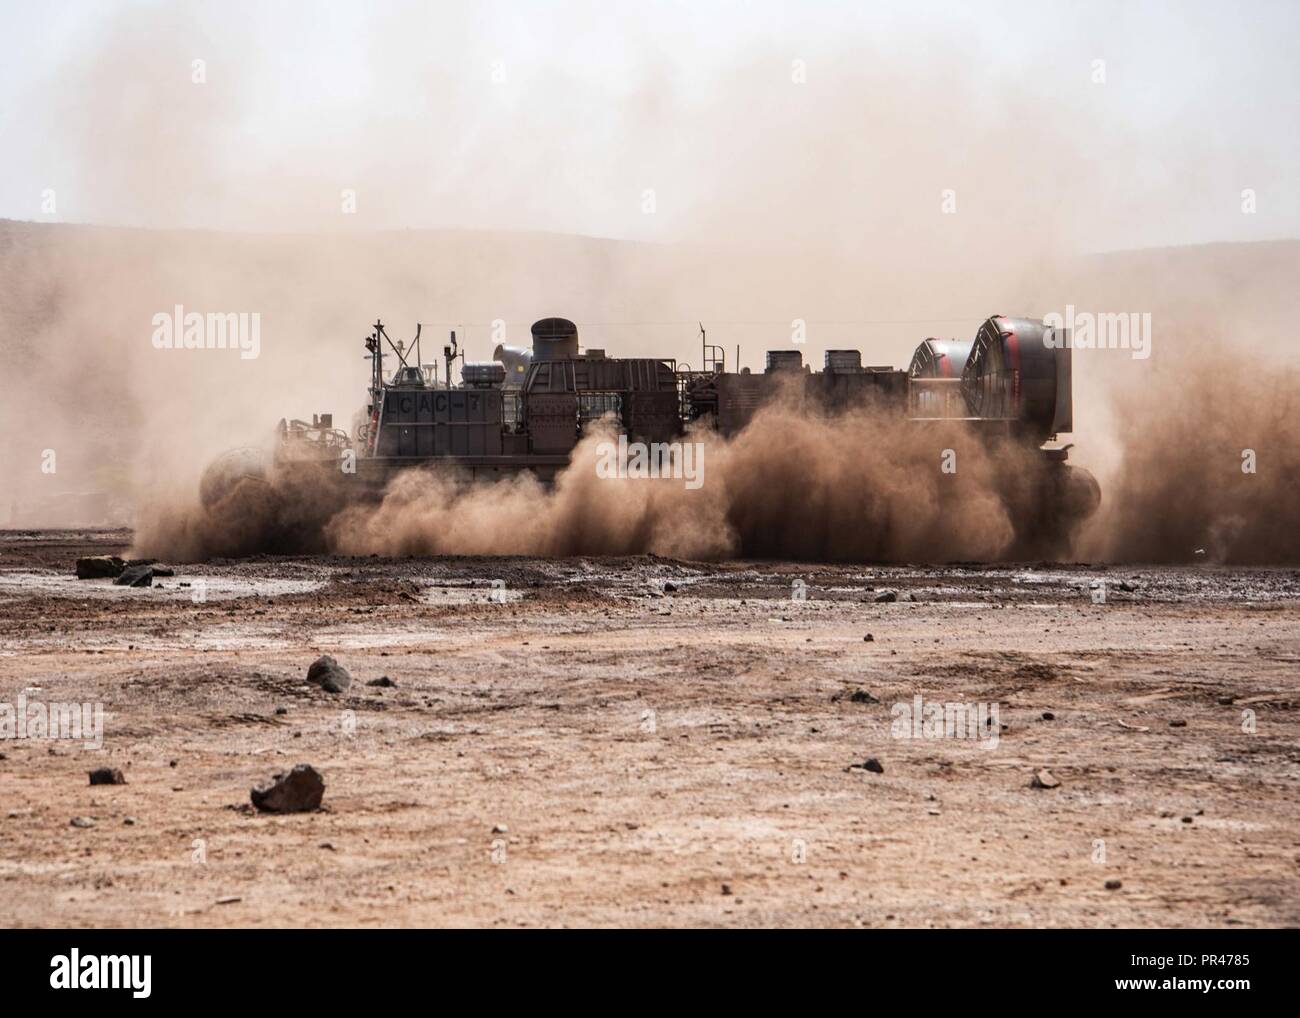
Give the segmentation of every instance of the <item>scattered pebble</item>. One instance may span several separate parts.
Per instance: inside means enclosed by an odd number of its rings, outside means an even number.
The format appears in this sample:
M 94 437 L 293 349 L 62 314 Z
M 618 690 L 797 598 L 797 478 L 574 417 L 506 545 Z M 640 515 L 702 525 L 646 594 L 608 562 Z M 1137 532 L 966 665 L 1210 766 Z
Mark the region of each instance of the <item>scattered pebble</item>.
M 253 805 L 263 812 L 304 812 L 316 810 L 320 807 L 325 786 L 322 776 L 309 764 L 298 764 L 290 771 L 274 775 L 268 782 L 252 788 L 250 794 Z
M 1053 776 L 1047 769 L 1040 769 L 1034 773 L 1033 777 L 1030 783 L 1030 787 L 1041 789 L 1053 789 L 1060 786 L 1060 781 Z
M 897 601 L 898 597 L 897 593 L 891 590 L 885 590 L 876 594 L 873 599 L 875 603 L 892 603 Z
M 1122 882 L 1117 879 L 1110 879 L 1105 882 L 1104 887 L 1108 890 L 1118 890 L 1122 888 Z
M 386 675 L 379 678 L 368 681 L 365 685 L 372 687 L 382 687 L 389 688 L 396 687 L 397 683 Z
M 72 818 L 70 822 L 71 826 L 79 828 L 89 828 L 95 826 L 96 821 L 92 817 L 84 816 L 78 816 Z
M 81 579 L 114 578 L 120 575 L 126 567 L 126 562 L 118 556 L 89 556 L 76 559 L 76 578 Z
M 114 585 L 121 585 L 131 587 L 151 587 L 153 582 L 154 570 L 152 566 L 144 564 L 127 566 L 113 581 Z
M 127 782 L 121 770 L 113 768 L 102 767 L 89 772 L 89 785 L 125 785 Z
M 346 690 L 350 685 L 352 680 L 349 672 L 328 655 L 323 655 L 313 662 L 308 671 L 306 678 L 307 683 L 318 685 L 327 692 L 340 693 Z

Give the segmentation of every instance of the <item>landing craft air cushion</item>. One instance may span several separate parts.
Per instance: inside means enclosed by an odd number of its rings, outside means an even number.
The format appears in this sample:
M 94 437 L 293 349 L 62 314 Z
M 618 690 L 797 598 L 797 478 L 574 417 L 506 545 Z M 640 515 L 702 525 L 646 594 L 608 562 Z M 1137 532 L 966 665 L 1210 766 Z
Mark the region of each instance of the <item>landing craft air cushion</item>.
M 1090 472 L 1067 465 L 1068 449 L 1056 437 L 1073 429 L 1071 350 L 1068 334 L 1039 320 L 996 315 L 983 322 L 970 342 L 924 340 L 918 347 L 907 370 L 863 365 L 858 350 L 827 350 L 822 371 L 810 370 L 797 349 L 769 350 L 764 372 L 727 371 L 725 352 L 701 334 L 701 370 L 664 358 L 616 358 L 597 348 L 580 349 L 577 325 L 564 318 L 543 318 L 532 325 L 532 348 L 496 347 L 493 362 L 467 362 L 459 351 L 454 332 L 443 352 L 444 372 L 420 361 L 420 327 L 410 345 L 391 340 L 378 320 L 364 340 L 372 368 L 367 403 L 351 435 L 333 426 L 332 414 L 316 414 L 312 422 L 281 420 L 273 453 L 242 449 L 225 454 L 209 467 L 199 490 L 205 506 L 212 510 L 242 482 L 258 482 L 300 463 L 335 464 L 359 497 L 378 497 L 392 477 L 409 468 L 451 468 L 475 480 L 490 481 L 528 471 L 549 485 L 567 465 L 579 440 L 600 421 L 611 422 L 618 433 L 637 443 L 665 443 L 685 434 L 735 436 L 773 399 L 795 400 L 809 412 L 830 415 L 867 407 L 908 418 L 919 428 L 952 421 L 972 430 L 988 448 L 1016 453 L 994 458 L 1006 463 L 998 487 L 1016 531 L 1015 554 L 1023 557 L 1064 554 L 1076 529 L 1097 507 L 1101 493 Z M 460 383 L 450 382 L 457 360 L 461 362 Z M 384 363 L 390 356 L 398 362 L 390 373 Z

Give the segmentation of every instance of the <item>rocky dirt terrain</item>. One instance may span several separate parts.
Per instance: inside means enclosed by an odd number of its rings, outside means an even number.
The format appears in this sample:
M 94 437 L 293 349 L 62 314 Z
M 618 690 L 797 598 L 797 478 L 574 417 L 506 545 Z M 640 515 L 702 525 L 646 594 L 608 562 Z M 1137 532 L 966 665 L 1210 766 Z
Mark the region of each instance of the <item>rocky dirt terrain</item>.
M 957 926 L 1278 926 L 1300 924 L 1300 576 L 1296 570 L 1063 566 L 889 568 L 756 562 L 701 564 L 658 559 L 255 559 L 179 567 L 147 589 L 73 577 L 75 558 L 126 549 L 129 532 L 11 531 L 0 535 L 0 704 L 102 703 L 102 749 L 67 739 L 9 737 L 0 743 L 0 924 L 8 926 L 644 925 Z M 304 814 L 254 810 L 250 788 L 305 762 L 325 779 L 322 808 Z M 921 702 L 983 705 L 997 727 L 930 738 L 894 718 Z M 328 653 L 353 677 L 340 694 L 306 683 L 308 666 Z M 90 785 L 89 770 L 119 768 L 125 785 Z

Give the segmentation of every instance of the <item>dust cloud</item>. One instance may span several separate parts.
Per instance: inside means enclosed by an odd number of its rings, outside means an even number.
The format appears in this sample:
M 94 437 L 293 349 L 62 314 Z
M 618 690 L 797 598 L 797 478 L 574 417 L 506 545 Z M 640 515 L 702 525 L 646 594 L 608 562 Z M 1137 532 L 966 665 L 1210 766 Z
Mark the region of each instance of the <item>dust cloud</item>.
M 1118 395 L 1117 423 L 1123 440 L 1119 462 L 1107 480 L 1104 507 L 1083 538 L 1081 552 L 1116 561 L 1175 563 L 1201 560 L 1229 564 L 1292 564 L 1300 562 L 1300 370 L 1280 363 L 1234 363 L 1220 342 L 1189 343 L 1182 370 L 1167 370 L 1141 386 L 1127 386 Z
M 701 486 L 690 489 L 683 479 L 602 478 L 596 468 L 598 445 L 614 436 L 610 425 L 595 429 L 580 442 L 569 466 L 548 489 L 528 475 L 492 483 L 475 483 L 449 470 L 410 469 L 395 476 L 378 501 L 346 503 L 339 471 L 300 467 L 274 473 L 267 482 L 242 482 L 213 507 L 148 514 L 137 531 L 136 554 L 179 559 L 266 552 L 328 552 L 347 555 L 651 555 L 702 560 L 746 556 L 828 561 L 921 561 L 992 560 L 1031 549 L 1038 535 L 1025 529 L 1024 496 L 1016 484 L 1031 453 L 1011 447 L 992 450 L 959 426 L 923 427 L 866 410 L 821 417 L 779 401 L 760 412 L 746 429 L 728 440 L 701 428 L 683 438 L 703 445 Z M 942 470 L 946 455 L 955 471 Z

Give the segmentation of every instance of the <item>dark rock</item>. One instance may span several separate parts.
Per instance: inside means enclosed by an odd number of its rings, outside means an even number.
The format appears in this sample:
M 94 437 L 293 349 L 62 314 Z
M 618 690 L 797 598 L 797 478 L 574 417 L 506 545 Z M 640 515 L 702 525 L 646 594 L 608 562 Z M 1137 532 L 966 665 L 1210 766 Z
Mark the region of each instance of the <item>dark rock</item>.
M 663 591 L 666 593 L 678 592 L 679 588 L 677 584 L 671 581 L 666 581 L 663 585 Z
M 78 558 L 76 562 L 76 575 L 78 579 L 114 578 L 120 575 L 126 567 L 126 562 L 118 556 L 90 556 Z
M 310 667 L 306 677 L 307 682 L 318 685 L 327 692 L 340 693 L 346 690 L 351 684 L 351 677 L 347 670 L 341 666 L 330 656 L 321 656 Z
M 126 566 L 114 581 L 114 585 L 123 585 L 131 587 L 151 587 L 153 578 L 153 567 L 145 564 Z
M 873 600 L 876 603 L 892 603 L 898 600 L 897 593 L 891 590 L 885 590 L 876 594 Z
M 1117 879 L 1106 880 L 1104 886 L 1106 890 L 1118 890 L 1122 888 L 1122 882 Z
M 1169 721 L 1169 727 L 1179 728 L 1188 726 L 1186 720 L 1176 719 Z
M 1060 782 L 1047 769 L 1040 769 L 1034 773 L 1033 777 L 1030 783 L 1030 787 L 1041 789 L 1053 789 L 1060 786 Z
M 1050 711 L 1044 711 L 1041 715 L 1042 720 L 1047 721 L 1053 721 L 1056 717 L 1054 713 Z
M 95 822 L 94 818 L 86 816 L 75 816 L 70 821 L 71 826 L 79 828 L 89 828 L 94 826 Z
M 270 781 L 251 789 L 251 799 L 254 806 L 260 811 L 284 813 L 313 811 L 319 808 L 324 792 L 324 781 L 320 774 L 308 764 L 298 764 L 289 772 L 276 774 Z
M 113 768 L 104 767 L 89 771 L 89 785 L 125 785 L 127 782 L 121 770 Z
M 876 758 L 869 758 L 864 761 L 862 767 L 866 770 L 875 773 L 884 774 L 883 764 Z
M 175 571 L 169 567 L 153 566 L 153 575 L 156 577 L 175 577 Z
M 869 692 L 864 690 L 859 690 L 850 695 L 850 701 L 854 703 L 868 703 L 873 704 L 881 702 L 876 697 Z
M 386 675 L 379 678 L 368 681 L 365 685 L 372 687 L 380 687 L 389 688 L 396 687 L 397 683 Z
M 863 638 L 864 642 L 874 642 L 874 637 L 871 633 L 867 633 Z
M 278 716 L 282 716 L 287 715 L 288 711 L 286 707 L 281 706 L 276 708 L 274 713 Z

